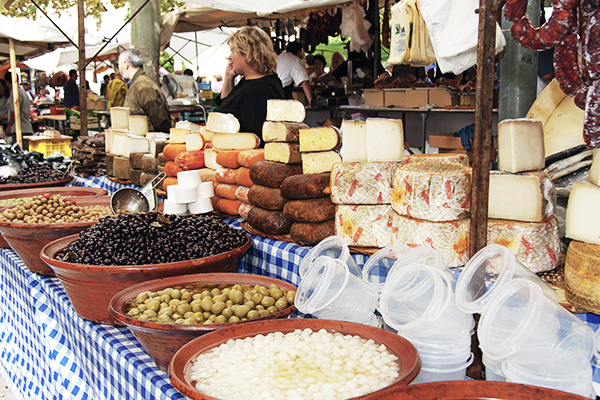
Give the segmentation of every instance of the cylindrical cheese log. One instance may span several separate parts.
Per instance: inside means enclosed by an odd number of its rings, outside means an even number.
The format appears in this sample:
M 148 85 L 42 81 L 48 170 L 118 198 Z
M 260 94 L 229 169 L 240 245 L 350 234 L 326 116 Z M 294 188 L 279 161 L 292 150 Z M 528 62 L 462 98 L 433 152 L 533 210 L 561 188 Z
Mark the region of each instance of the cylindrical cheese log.
M 258 161 L 250 169 L 250 177 L 253 183 L 259 185 L 275 188 L 279 188 L 284 180 L 289 176 L 302 174 L 302 165 L 298 164 L 288 164 L 266 161 Z
M 305 245 L 315 245 L 328 237 L 335 235 L 335 227 L 334 220 L 332 219 L 326 221 L 314 223 L 298 222 L 293 223 L 290 230 L 290 237 L 294 242 Z
M 200 169 L 205 167 L 204 150 L 198 150 L 194 151 L 186 151 L 178 154 L 174 160 L 175 164 L 187 170 L 193 170 Z
M 180 204 L 175 201 L 176 200 L 170 200 L 168 199 L 164 201 L 163 206 L 163 213 L 166 214 L 176 214 L 174 215 L 185 214 L 187 211 L 187 204 Z
M 240 166 L 238 159 L 239 154 L 242 150 L 223 150 L 218 153 L 216 157 L 216 162 L 223 167 L 235 169 L 239 168 Z
M 286 234 L 290 232 L 293 221 L 284 217 L 282 211 L 272 211 L 263 209 L 255 205 L 248 213 L 247 219 L 250 226 L 264 233 L 271 234 Z
M 212 197 L 215 195 L 214 190 L 213 182 L 201 182 L 198 186 L 198 198 L 201 198 Z
M 218 183 L 214 188 L 215 194 L 219 197 L 232 200 L 239 200 L 236 196 L 236 190 L 241 186 L 233 184 Z
M 264 149 L 251 149 L 249 150 L 242 150 L 238 157 L 238 161 L 240 165 L 249 168 L 255 163 L 259 161 L 264 161 Z
M 178 178 L 176 177 L 167 177 L 163 180 L 162 185 L 162 187 L 164 191 L 167 191 L 169 186 L 178 184 Z
M 164 170 L 165 174 L 169 177 L 177 177 L 177 173 L 184 171 L 185 171 L 185 169 L 177 165 L 176 165 L 174 161 L 169 161 L 164 165 Z
M 172 143 L 168 143 L 163 149 L 162 153 L 164 158 L 168 161 L 174 161 L 178 154 L 179 154 L 188 150 L 186 150 L 186 145 L 184 144 Z
M 182 171 L 177 173 L 178 184 L 182 186 L 196 186 L 200 185 L 201 181 L 200 174 L 198 170 L 193 170 L 189 171 Z
M 457 163 L 411 163 L 400 166 L 396 171 L 393 180 L 392 207 L 401 215 L 428 221 L 451 221 L 465 218 L 470 215 L 471 179 L 471 168 Z
M 243 202 L 240 206 L 238 210 L 240 216 L 247 219 L 249 211 L 256 206 Z
M 328 173 L 294 175 L 287 178 L 281 183 L 281 192 L 283 196 L 289 199 L 304 199 L 324 197 L 330 196 L 324 192 L 330 183 L 330 173 Z
M 250 187 L 254 184 L 253 183 L 250 177 L 250 169 L 245 167 L 241 167 L 236 170 L 235 177 L 236 184 L 243 186 Z
M 215 171 L 215 178 L 216 182 L 221 183 L 236 184 L 236 170 L 228 168 L 221 167 Z
M 248 192 L 248 198 L 250 203 L 258 206 L 264 209 L 269 210 L 283 210 L 285 203 L 289 200 L 281 196 L 281 192 L 280 188 L 272 188 L 260 185 L 253 185 Z
M 235 216 L 239 214 L 239 208 L 242 203 L 238 200 L 234 200 L 219 198 L 215 206 L 216 210 L 226 214 Z
M 335 206 L 328 197 L 323 197 L 321 198 L 311 199 L 293 200 L 289 201 L 284 205 L 283 212 L 285 217 L 299 222 L 320 222 L 328 220 L 332 220 L 335 216 Z
M 241 201 L 246 203 L 250 203 L 248 195 L 250 189 L 248 187 L 242 186 L 238 186 L 235 193 L 237 199 Z
M 188 207 L 189 213 L 194 214 L 200 214 L 207 213 L 213 211 L 213 208 L 212 203 L 210 197 L 203 197 L 205 198 L 200 198 L 196 201 L 188 204 Z

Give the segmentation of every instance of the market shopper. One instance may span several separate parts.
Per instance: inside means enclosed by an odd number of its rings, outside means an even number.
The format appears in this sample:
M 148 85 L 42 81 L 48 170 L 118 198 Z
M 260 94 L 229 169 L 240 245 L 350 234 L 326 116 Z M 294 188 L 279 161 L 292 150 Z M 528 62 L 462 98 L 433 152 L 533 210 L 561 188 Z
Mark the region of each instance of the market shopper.
M 125 99 L 124 106 L 130 108 L 130 115 L 146 115 L 148 119 L 148 129 L 152 132 L 169 132 L 171 127 L 171 121 L 168 109 L 168 103 L 161 89 L 156 82 L 147 75 L 142 68 L 143 66 L 143 57 L 140 51 L 135 49 L 129 49 L 122 52 L 119 57 L 118 64 L 120 73 L 124 79 L 129 79 L 127 95 Z
M 331 65 L 329 71 L 330 73 L 337 69 L 341 63 L 342 64 L 345 60 L 346 62 L 346 57 L 339 51 L 337 51 L 332 54 L 331 61 Z
M 16 141 L 15 113 L 12 89 L 8 82 L 12 82 L 11 72 L 6 72 L 4 79 L 0 85 L 0 90 L 3 91 L 0 96 L 4 96 L 6 91 L 8 91 L 9 95 L 7 102 L 8 112 L 8 121 L 5 132 L 6 139 L 11 138 L 10 143 L 15 143 Z M 20 86 L 18 86 L 18 90 L 20 113 L 20 119 L 22 135 L 33 135 L 33 128 L 30 120 L 31 106 L 29 99 L 24 89 Z
M 262 127 L 266 117 L 266 111 L 267 99 L 283 99 L 283 90 L 281 82 L 276 74 L 277 64 L 277 57 L 270 37 L 259 27 L 244 26 L 230 37 L 227 42 L 231 50 L 221 93 L 215 100 L 219 112 L 232 114 L 239 120 L 241 131 L 254 133 L 262 139 Z M 234 81 L 237 76 L 242 76 L 241 80 L 235 86 Z
M 80 103 L 79 94 L 79 89 L 77 84 L 77 80 L 78 76 L 77 70 L 71 69 L 69 72 L 69 78 L 64 85 L 64 107 L 67 108 L 79 107 Z
M 106 96 L 108 104 L 107 108 L 109 109 L 112 107 L 122 107 L 125 101 L 127 93 L 127 85 L 122 79 L 121 72 L 116 72 L 118 73 L 113 74 L 113 77 L 107 87 Z
M 100 91 L 100 95 L 106 97 L 106 93 L 109 82 L 110 84 L 111 79 L 109 75 L 105 75 L 103 78 L 103 81 L 101 85 Z
M 327 74 L 324 70 L 324 69 L 326 65 L 326 60 L 324 56 L 319 54 L 313 57 L 313 66 L 314 70 L 312 74 L 308 75 L 312 84 L 314 78 L 319 78 Z
M 281 54 L 278 58 L 277 65 L 277 74 L 281 80 L 284 92 L 284 96 L 287 100 L 293 98 L 292 94 L 294 86 L 302 86 L 304 92 L 306 96 L 309 106 L 312 101 L 312 94 L 308 75 L 302 61 L 304 55 L 302 45 L 298 42 L 289 42 L 286 48 L 286 52 Z
M 34 104 L 38 104 L 41 102 L 53 102 L 55 98 L 51 97 L 45 88 L 40 88 L 39 90 L 39 94 L 37 95 L 36 96 L 34 100 Z

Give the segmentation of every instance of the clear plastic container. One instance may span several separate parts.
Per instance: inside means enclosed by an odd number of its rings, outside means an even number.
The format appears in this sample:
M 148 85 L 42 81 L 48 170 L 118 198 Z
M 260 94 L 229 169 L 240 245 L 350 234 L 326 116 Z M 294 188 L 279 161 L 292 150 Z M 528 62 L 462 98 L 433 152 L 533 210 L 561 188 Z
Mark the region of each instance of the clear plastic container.
M 313 262 L 311 267 L 306 271 L 306 275 L 301 280 L 295 298 L 295 304 L 298 310 L 305 314 L 311 314 L 316 317 L 361 323 L 366 324 L 372 323 L 377 300 L 377 292 L 360 278 L 350 273 L 347 264 L 340 260 L 321 255 Z
M 545 367 L 549 372 L 576 369 L 589 364 L 594 348 L 594 334 L 589 326 L 566 310 L 557 303 L 547 298 L 540 287 L 530 280 L 519 278 L 511 281 L 504 286 L 490 302 L 481 315 L 478 328 L 478 335 L 481 350 L 495 360 L 509 359 L 518 362 L 528 362 L 535 360 Z
M 485 377 L 487 381 L 493 381 L 502 382 L 507 381 L 502 372 L 502 360 L 496 360 L 491 358 L 484 353 L 482 353 L 482 362 L 485 368 Z
M 362 273 L 356 262 L 352 257 L 347 243 L 341 238 L 337 236 L 330 236 L 320 242 L 311 249 L 301 261 L 299 265 L 299 276 L 302 278 L 316 259 L 321 256 L 325 256 L 340 260 L 347 264 L 349 271 L 354 275 L 362 279 Z
M 432 382 L 448 381 L 465 380 L 466 376 L 466 371 L 473 361 L 474 358 L 472 352 L 471 355 L 465 362 L 464 358 L 462 361 L 453 363 L 444 363 L 443 361 L 439 363 L 427 363 L 422 360 L 422 366 L 420 371 L 416 378 L 410 384 L 416 384 Z
M 559 301 L 555 291 L 538 277 L 519 262 L 508 248 L 500 245 L 493 244 L 485 247 L 475 254 L 464 267 L 458 279 L 456 286 L 456 298 L 459 308 L 465 312 L 474 314 L 482 312 L 496 294 L 500 292 L 501 288 L 513 279 L 520 278 L 528 279 L 540 287 L 544 295 L 555 302 Z
M 383 288 L 387 277 L 393 265 L 401 258 L 409 252 L 413 250 L 405 244 L 397 244 L 393 245 L 387 246 L 379 250 L 368 259 L 362 269 L 362 279 L 380 293 Z
M 429 324 L 440 316 L 447 307 L 452 297 L 451 283 L 448 276 L 440 269 L 431 266 L 418 264 L 411 264 L 400 269 L 387 279 L 379 298 L 379 310 L 387 324 L 398 331 L 414 331 L 425 328 Z

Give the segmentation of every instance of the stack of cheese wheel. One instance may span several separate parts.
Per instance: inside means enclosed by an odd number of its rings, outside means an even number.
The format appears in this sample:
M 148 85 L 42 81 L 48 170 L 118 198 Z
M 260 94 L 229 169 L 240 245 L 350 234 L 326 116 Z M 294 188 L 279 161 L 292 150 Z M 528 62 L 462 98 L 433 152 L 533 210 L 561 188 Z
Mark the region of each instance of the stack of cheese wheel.
M 498 244 L 509 248 L 523 265 L 535 273 L 555 269 L 561 261 L 561 247 L 558 221 L 554 215 L 556 196 L 554 185 L 546 173 L 541 171 L 545 164 L 543 127 L 541 121 L 530 119 L 510 119 L 501 121 L 498 125 L 498 166 L 500 171 L 491 171 L 489 182 L 488 222 L 487 237 L 488 244 Z
M 248 198 L 248 192 L 252 183 L 249 177 L 249 167 L 255 162 L 262 159 L 264 150 L 258 148 L 261 140 L 255 134 L 240 132 L 240 123 L 234 115 L 223 113 L 214 112 L 208 114 L 207 123 L 203 131 L 206 137 L 211 137 L 211 148 L 205 148 L 205 157 L 206 167 L 213 171 L 215 184 L 215 195 L 213 199 L 213 208 L 225 214 L 235 216 L 240 215 L 245 216 L 249 209 Z
M 600 207 L 597 206 L 600 202 L 600 150 L 595 148 L 588 181 L 578 182 L 573 185 L 568 201 L 566 219 L 566 236 L 572 239 L 567 252 L 564 271 L 564 280 L 567 299 L 574 305 L 584 310 L 595 313 L 600 315 L 600 294 L 598 289 L 600 285 Z
M 213 182 L 202 182 L 199 169 L 194 170 L 185 170 L 177 173 L 178 183 L 167 186 L 167 198 L 164 202 L 164 214 L 198 214 L 211 212 L 213 210 L 211 198 L 214 196 L 213 186 Z
M 202 126 L 184 121 L 176 123 L 179 124 L 175 128 L 171 128 L 169 142 L 163 149 L 162 153 L 158 155 L 158 171 L 164 171 L 167 177 L 163 181 L 163 190 L 168 191 L 168 186 L 179 184 L 178 177 L 178 173 L 184 171 L 198 171 L 203 182 L 214 182 L 214 174 L 212 170 L 205 168 L 205 148 L 210 146 L 210 142 L 204 140 L 204 135 L 200 132 Z
M 460 154 L 424 154 L 409 157 L 406 163 L 398 168 L 394 174 L 391 204 L 393 208 L 392 237 L 392 244 L 402 243 L 412 247 L 422 245 L 431 247 L 442 254 L 446 266 L 453 267 L 464 265 L 468 259 L 467 249 L 470 211 L 471 183 L 471 169 L 468 165 L 468 157 Z
M 343 157 L 343 163 L 334 164 L 331 174 L 331 201 L 336 204 L 335 225 L 335 233 L 346 241 L 350 246 L 377 247 L 382 248 L 392 244 L 392 224 L 393 216 L 391 204 L 392 180 L 395 171 L 403 162 L 403 134 L 402 121 L 394 119 L 370 118 L 366 121 L 343 121 L 342 128 L 343 143 L 341 153 Z

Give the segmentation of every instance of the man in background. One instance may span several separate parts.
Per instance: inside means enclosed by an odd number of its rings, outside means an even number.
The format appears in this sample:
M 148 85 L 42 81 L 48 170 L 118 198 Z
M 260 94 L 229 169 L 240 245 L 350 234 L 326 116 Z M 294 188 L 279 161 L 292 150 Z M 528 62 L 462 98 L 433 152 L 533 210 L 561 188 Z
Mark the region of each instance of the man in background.
M 171 127 L 171 120 L 168 109 L 168 104 L 161 89 L 155 81 L 146 74 L 143 69 L 143 56 L 139 50 L 129 49 L 124 51 L 120 54 L 118 62 L 119 70 L 123 78 L 129 80 L 128 85 L 128 92 L 124 104 L 125 107 L 129 107 L 131 115 L 145 115 L 148 119 L 148 127 L 150 132 L 169 132 Z
M 23 82 L 22 86 L 26 93 L 31 103 L 32 100 L 33 102 L 34 97 L 35 97 L 30 84 L 29 82 Z
M 309 106 L 312 101 L 312 93 L 308 75 L 302 61 L 303 55 L 303 49 L 299 42 L 295 41 L 288 44 L 286 48 L 286 52 L 281 54 L 278 58 L 277 67 L 277 74 L 282 82 L 284 93 L 284 98 L 289 99 L 293 99 L 292 93 L 293 91 L 294 85 L 302 87 L 307 99 Z
M 77 70 L 71 69 L 69 72 L 69 78 L 66 82 L 64 86 L 64 107 L 68 108 L 79 107 L 80 103 L 79 94 L 79 89 L 77 84 L 77 80 L 78 76 Z
M 24 89 L 20 86 L 18 86 L 19 103 L 20 113 L 21 131 L 23 136 L 28 135 L 33 135 L 33 129 L 30 118 L 31 108 L 31 103 Z M 11 137 L 10 143 L 16 143 L 15 112 L 12 89 L 12 75 L 10 71 L 5 74 L 4 79 L 6 83 L 4 86 L 10 93 L 7 103 L 8 111 L 8 122 L 5 134 L 7 138 Z
M 109 109 L 112 107 L 122 107 L 125 101 L 127 93 L 127 85 L 122 79 L 121 72 L 113 73 L 113 79 L 108 83 L 106 91 L 106 96 L 108 103 L 107 108 Z
M 107 93 L 106 94 L 107 88 L 111 80 L 110 76 L 109 75 L 105 75 L 103 78 L 103 81 L 100 88 L 100 95 L 106 97 Z
M 192 70 L 188 68 L 189 69 L 186 69 L 183 73 L 183 75 L 190 76 L 194 77 L 193 76 L 193 72 Z

